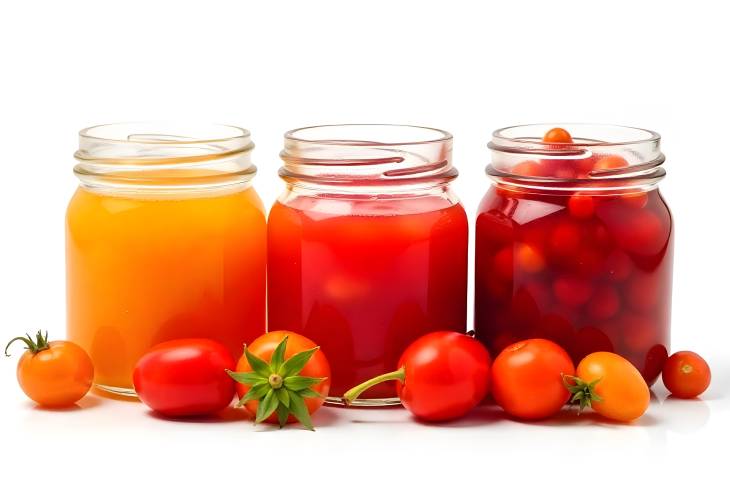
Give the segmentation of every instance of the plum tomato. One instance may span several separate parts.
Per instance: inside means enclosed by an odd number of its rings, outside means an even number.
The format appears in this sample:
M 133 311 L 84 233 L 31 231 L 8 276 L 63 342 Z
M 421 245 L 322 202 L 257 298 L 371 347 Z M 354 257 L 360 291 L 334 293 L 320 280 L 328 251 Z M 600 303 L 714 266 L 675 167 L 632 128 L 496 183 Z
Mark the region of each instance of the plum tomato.
M 482 401 L 488 392 L 490 375 L 490 357 L 486 348 L 477 340 L 466 334 L 450 331 L 439 331 L 426 334 L 409 345 L 403 353 L 398 364 L 400 368 L 396 371 L 378 376 L 349 390 L 343 395 L 343 401 L 349 405 L 362 393 L 378 383 L 396 380 L 398 394 L 404 407 L 419 419 L 427 421 L 445 421 L 462 417 Z
M 672 395 L 681 398 L 694 398 L 700 395 L 709 387 L 711 380 L 711 373 L 708 363 L 699 355 L 690 351 L 681 351 L 673 354 L 666 360 L 662 373 L 662 380 L 666 388 L 670 391 Z
M 255 416 L 255 422 L 278 423 L 280 427 L 298 421 L 307 429 L 314 430 L 310 416 L 322 406 L 329 392 L 331 381 L 331 371 L 329 363 L 325 355 L 313 341 L 306 337 L 290 331 L 272 331 L 261 336 L 244 348 L 244 354 L 239 360 L 236 366 L 236 372 L 229 372 L 230 377 L 237 381 L 236 388 L 239 398 L 238 406 L 244 406 L 249 413 Z
M 19 360 L 16 373 L 19 385 L 25 394 L 39 405 L 47 407 L 64 407 L 72 405 L 86 395 L 93 383 L 94 367 L 88 354 L 77 344 L 67 341 L 48 341 L 48 334 L 38 331 L 34 340 L 30 335 L 13 338 L 5 347 L 5 355 L 9 356 L 8 349 L 16 340 L 26 344 L 26 350 Z
M 558 412 L 571 396 L 561 380 L 563 375 L 573 376 L 574 366 L 568 353 L 554 342 L 538 337 L 517 342 L 507 347 L 496 357 L 492 366 L 492 392 L 496 403 L 512 416 L 520 419 L 531 420 L 544 419 Z
M 141 401 L 155 411 L 169 417 L 183 417 L 209 415 L 220 411 L 229 406 L 235 392 L 233 380 L 226 374 L 226 370 L 234 367 L 235 361 L 226 347 L 213 340 L 201 338 L 168 340 L 154 346 L 140 358 L 135 367 L 133 374 L 134 387 Z
M 548 143 L 557 143 L 568 144 L 573 142 L 572 137 L 568 131 L 560 127 L 556 127 L 549 130 L 545 133 L 543 138 L 543 142 Z
M 602 157 L 596 161 L 593 167 L 596 170 L 607 170 L 624 168 L 630 165 L 627 160 L 621 156 L 615 155 L 608 155 Z
M 642 416 L 648 408 L 650 400 L 650 391 L 643 377 L 636 367 L 623 357 L 610 352 L 596 352 L 588 355 L 579 363 L 574 377 L 565 376 L 565 385 L 572 392 L 571 403 L 580 403 L 580 408 L 590 407 L 606 418 L 622 422 L 630 422 Z

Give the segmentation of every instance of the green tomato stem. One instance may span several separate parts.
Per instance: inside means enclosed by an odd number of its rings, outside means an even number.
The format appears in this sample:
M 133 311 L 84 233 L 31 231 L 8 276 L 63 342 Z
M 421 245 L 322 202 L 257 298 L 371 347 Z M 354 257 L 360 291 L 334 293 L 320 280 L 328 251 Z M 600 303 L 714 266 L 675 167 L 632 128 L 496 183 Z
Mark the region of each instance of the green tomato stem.
M 345 405 L 349 405 L 361 395 L 365 391 L 374 386 L 383 382 L 396 380 L 403 382 L 405 381 L 405 367 L 402 367 L 396 371 L 377 376 L 358 385 L 350 389 L 343 395 L 342 400 Z
M 11 339 L 5 348 L 4 354 L 8 357 L 10 357 L 8 350 L 13 343 L 17 341 L 21 341 L 26 344 L 26 349 L 30 351 L 34 355 L 43 350 L 49 349 L 48 338 L 48 334 L 46 331 L 45 337 L 40 330 L 36 334 L 36 340 L 34 341 L 32 337 L 27 333 L 25 338 L 21 336 Z

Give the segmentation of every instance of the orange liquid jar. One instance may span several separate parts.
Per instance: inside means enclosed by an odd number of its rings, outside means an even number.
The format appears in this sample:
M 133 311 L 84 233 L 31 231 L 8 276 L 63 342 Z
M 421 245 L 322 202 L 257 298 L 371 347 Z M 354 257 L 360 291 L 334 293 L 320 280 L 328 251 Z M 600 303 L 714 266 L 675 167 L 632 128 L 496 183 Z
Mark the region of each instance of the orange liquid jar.
M 468 226 L 465 213 L 449 186 L 457 173 L 451 164 L 451 136 L 443 131 L 425 128 L 387 125 L 347 125 L 304 128 L 287 133 L 282 157 L 286 163 L 279 173 L 288 186 L 270 211 L 268 231 L 269 328 L 297 331 L 315 340 L 327 354 L 332 370 L 331 396 L 339 397 L 349 388 L 372 377 L 393 370 L 404 349 L 418 337 L 433 330 L 465 330 Z M 361 405 L 385 405 L 398 402 L 394 386 L 385 384 L 369 389 Z
M 241 354 L 243 344 L 265 331 L 266 224 L 262 203 L 250 183 L 256 171 L 249 158 L 253 146 L 248 131 L 228 126 L 200 127 L 142 123 L 97 126 L 81 131 L 75 173 L 81 182 L 68 207 L 66 221 L 67 301 L 68 337 L 88 351 L 95 365 L 95 386 L 117 394 L 134 395 L 131 375 L 136 362 L 151 346 L 166 340 L 189 337 L 206 337 L 222 342 L 235 357 Z

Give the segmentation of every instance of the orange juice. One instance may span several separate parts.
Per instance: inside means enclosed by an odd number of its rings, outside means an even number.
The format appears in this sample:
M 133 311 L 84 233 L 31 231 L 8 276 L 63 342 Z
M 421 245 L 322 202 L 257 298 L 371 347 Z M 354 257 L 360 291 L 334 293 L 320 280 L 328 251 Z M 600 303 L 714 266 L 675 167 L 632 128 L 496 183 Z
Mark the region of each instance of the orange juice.
M 188 186 L 186 180 L 193 179 L 203 185 L 207 177 L 215 178 L 216 171 L 193 169 L 178 171 L 174 168 L 142 169 L 124 173 L 122 182 L 119 172 L 105 172 L 103 176 L 117 187 L 101 187 L 83 181 L 68 206 L 66 226 L 68 336 L 87 350 L 95 364 L 95 382 L 101 389 L 133 395 L 132 372 L 136 362 L 151 346 L 166 340 L 189 337 L 204 337 L 221 341 L 237 358 L 242 352 L 243 344 L 265 332 L 265 292 L 266 226 L 262 203 L 247 180 L 223 187 Z M 156 189 L 140 188 L 153 183 Z

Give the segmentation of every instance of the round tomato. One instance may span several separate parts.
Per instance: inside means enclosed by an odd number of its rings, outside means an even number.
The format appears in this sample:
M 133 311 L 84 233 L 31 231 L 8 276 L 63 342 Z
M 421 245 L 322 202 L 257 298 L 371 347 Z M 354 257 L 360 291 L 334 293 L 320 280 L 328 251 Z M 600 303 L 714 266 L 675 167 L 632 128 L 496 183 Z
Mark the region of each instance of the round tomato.
M 568 353 L 557 344 L 549 340 L 536 338 L 517 342 L 504 349 L 495 359 L 492 368 L 492 391 L 495 401 L 509 414 L 520 419 L 533 420 L 549 417 L 559 411 L 569 398 L 570 394 L 564 385 L 562 375 L 574 375 L 574 366 Z
M 319 396 L 308 395 L 302 397 L 309 416 L 322 406 L 329 392 L 331 381 L 330 365 L 325 355 L 312 340 L 294 332 L 286 331 L 272 331 L 261 336 L 247 346 L 248 352 L 267 364 L 271 365 L 274 353 L 279 345 L 286 339 L 283 361 L 291 359 L 295 355 L 309 350 L 316 349 L 309 359 L 300 370 L 294 373 L 297 377 L 303 377 L 321 380 L 306 387 L 314 392 Z M 287 421 L 281 421 L 276 411 L 264 419 L 269 423 L 283 422 L 292 423 L 298 420 L 306 427 L 311 428 L 308 418 L 302 421 L 304 414 L 298 414 L 294 410 L 288 412 Z M 254 371 L 248 360 L 246 354 L 239 359 L 236 368 L 236 373 L 249 373 Z M 245 402 L 244 406 L 253 415 L 257 415 L 260 401 L 258 397 Z M 237 383 L 236 388 L 239 398 L 243 401 L 251 388 L 251 384 L 245 383 Z M 282 377 L 276 378 L 279 374 L 273 372 L 268 379 L 270 383 L 278 384 Z M 282 382 L 286 387 L 286 378 Z
M 556 127 L 551 129 L 546 132 L 543 138 L 543 142 L 550 143 L 563 143 L 565 144 L 574 142 L 568 131 L 560 127 Z
M 48 335 L 38 331 L 35 340 L 29 335 L 12 339 L 5 348 L 5 355 L 12 342 L 21 341 L 26 344 L 26 351 L 19 360 L 17 368 L 17 377 L 20 387 L 27 396 L 40 405 L 48 407 L 59 407 L 70 406 L 82 398 L 89 390 L 93 382 L 94 370 L 90 357 L 80 346 L 68 341 L 48 341 Z
M 704 392 L 708 387 L 711 381 L 711 372 L 708 364 L 702 357 L 695 353 L 690 351 L 681 351 L 673 354 L 666 360 L 662 373 L 662 380 L 669 391 L 675 396 L 681 398 L 693 398 L 698 396 Z
M 443 421 L 455 419 L 464 415 L 481 402 L 488 392 L 489 384 L 490 358 L 487 349 L 478 341 L 472 337 L 462 333 L 450 331 L 440 331 L 426 334 L 409 345 L 403 353 L 399 361 L 400 370 L 376 377 L 348 391 L 343 397 L 346 403 L 351 403 L 363 392 L 376 384 L 387 381 L 397 380 L 397 391 L 403 405 L 407 409 L 417 418 L 428 421 Z
M 610 352 L 596 352 L 588 355 L 579 363 L 576 372 L 578 390 L 574 389 L 580 395 L 575 400 L 586 400 L 580 405 L 588 405 L 603 416 L 617 421 L 628 422 L 639 418 L 648 409 L 650 398 L 650 391 L 640 372 L 629 361 L 618 355 Z
M 153 347 L 137 362 L 133 375 L 134 386 L 138 396 L 148 406 L 161 414 L 172 417 L 198 416 L 219 412 L 231 403 L 234 393 L 234 382 L 225 371 L 234 368 L 235 362 L 227 348 L 217 342 L 207 339 L 181 339 L 163 342 Z

